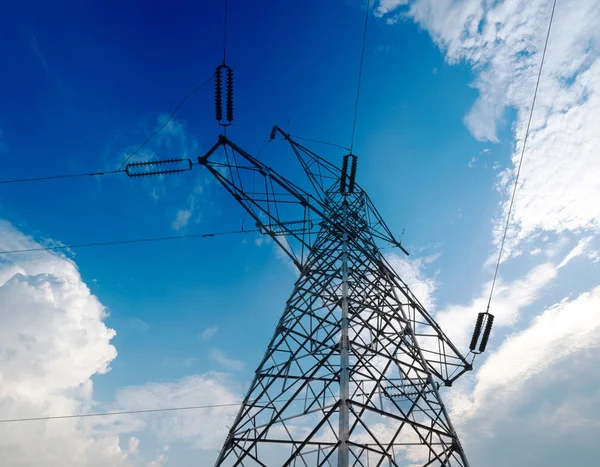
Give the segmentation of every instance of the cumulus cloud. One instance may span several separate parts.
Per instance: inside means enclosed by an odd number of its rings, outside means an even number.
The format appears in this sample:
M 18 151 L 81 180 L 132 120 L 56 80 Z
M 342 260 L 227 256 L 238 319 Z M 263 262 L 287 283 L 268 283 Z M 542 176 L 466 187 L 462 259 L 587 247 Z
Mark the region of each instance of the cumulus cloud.
M 0 256 L 0 407 L 0 418 L 7 419 L 114 411 L 216 405 L 212 408 L 145 415 L 134 415 L 0 424 L 0 456 L 3 465 L 14 467 L 38 467 L 51 465 L 101 467 L 110 466 L 123 467 L 162 466 L 168 464 L 167 447 L 163 447 L 149 459 L 140 454 L 140 439 L 136 434 L 143 431 L 145 436 L 155 436 L 159 443 L 180 441 L 207 452 L 199 457 L 201 464 L 214 462 L 216 451 L 222 444 L 240 401 L 239 388 L 231 375 L 214 372 L 187 377 L 177 381 L 126 387 L 118 391 L 113 402 L 101 406 L 94 401 L 92 376 L 108 372 L 117 352 L 111 342 L 116 333 L 104 324 L 106 310 L 83 282 L 75 263 L 66 257 L 46 251 Z M 0 221 L 0 250 L 33 248 L 41 246 L 5 221 Z M 221 351 L 213 355 L 225 367 L 240 368 L 244 363 L 229 358 Z
M 0 390 L 0 411 L 3 419 L 61 414 L 75 414 L 89 411 L 92 401 L 92 376 L 108 372 L 110 363 L 118 355 L 110 342 L 116 333 L 104 325 L 106 311 L 82 280 L 75 264 L 68 259 L 46 251 L 33 254 L 5 255 L 0 260 Z M 49 465 L 80 466 L 128 465 L 126 452 L 121 449 L 118 436 L 109 430 L 101 432 L 85 420 L 66 420 L 58 424 L 54 421 L 16 424 L 1 424 L 0 429 L 0 456 L 4 465 L 17 466 L 45 466 Z M 37 243 L 25 236 L 6 221 L 0 221 L 0 250 L 7 250 L 40 247 Z

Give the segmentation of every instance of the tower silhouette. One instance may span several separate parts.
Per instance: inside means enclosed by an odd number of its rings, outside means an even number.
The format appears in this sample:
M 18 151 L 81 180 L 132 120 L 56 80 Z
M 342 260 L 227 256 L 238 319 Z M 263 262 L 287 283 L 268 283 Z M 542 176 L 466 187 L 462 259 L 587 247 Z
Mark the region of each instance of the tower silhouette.
M 446 336 L 381 253 L 380 246 L 385 243 L 406 252 L 390 231 L 364 189 L 356 183 L 357 156 L 345 155 L 341 169 L 300 144 L 278 127 L 273 127 L 271 141 L 279 135 L 289 144 L 308 178 L 310 190 L 304 190 L 262 163 L 224 136 L 199 160 L 256 222 L 257 227 L 286 253 L 300 273 L 262 360 L 216 461 L 216 466 L 452 466 L 468 466 L 468 462 L 439 393 L 440 386 L 449 386 L 472 366 Z

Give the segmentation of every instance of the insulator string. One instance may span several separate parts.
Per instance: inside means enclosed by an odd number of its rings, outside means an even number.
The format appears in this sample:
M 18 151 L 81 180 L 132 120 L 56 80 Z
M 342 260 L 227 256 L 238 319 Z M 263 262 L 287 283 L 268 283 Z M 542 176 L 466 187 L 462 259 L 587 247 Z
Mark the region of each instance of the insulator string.
M 227 68 L 227 72 L 226 95 L 226 113 L 227 111 L 226 118 L 230 125 L 233 120 L 233 71 L 231 68 Z
M 222 65 L 216 68 L 215 73 L 215 116 L 217 121 L 220 123 L 223 117 L 222 98 Z

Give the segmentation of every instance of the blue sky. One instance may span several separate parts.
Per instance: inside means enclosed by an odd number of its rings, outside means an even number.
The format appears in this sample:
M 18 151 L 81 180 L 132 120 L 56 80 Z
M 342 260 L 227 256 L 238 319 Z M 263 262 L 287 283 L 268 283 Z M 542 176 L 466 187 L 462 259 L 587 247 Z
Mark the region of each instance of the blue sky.
M 410 260 L 394 257 L 401 272 L 463 350 L 491 278 L 493 258 L 518 156 L 549 12 L 549 2 L 410 1 L 388 0 L 374 3 L 369 23 L 354 153 L 359 156 L 358 176 L 391 228 L 411 252 Z M 104 359 L 112 369 L 107 373 L 94 363 L 73 384 L 50 386 L 43 403 L 26 402 L 19 415 L 130 407 L 150 393 L 148 404 L 194 405 L 212 397 L 207 380 L 238 401 L 264 351 L 296 276 L 271 247 L 252 235 L 82 249 L 66 257 L 37 254 L 2 260 L 0 272 L 19 270 L 28 279 L 43 273 L 53 288 L 63 276 L 87 286 L 110 315 L 103 319 L 94 303 L 94 320 L 117 332 L 110 342 L 119 354 L 112 357 L 104 334 L 101 353 L 93 342 L 80 349 L 91 363 Z M 222 58 L 222 2 L 176 2 L 159 6 L 141 2 L 89 4 L 69 1 L 59 5 L 35 2 L 6 6 L 0 22 L 0 142 L 1 180 L 58 174 L 114 170 L 162 122 L 185 93 L 209 77 Z M 555 361 L 542 355 L 521 373 L 508 371 L 503 363 L 521 352 L 510 347 L 536 333 L 555 307 L 578 309 L 595 333 L 595 315 L 588 311 L 598 296 L 598 193 L 597 132 L 592 131 L 600 87 L 597 33 L 591 24 L 600 14 L 592 0 L 570 0 L 560 7 L 537 114 L 508 245 L 499 288 L 499 327 L 491 343 L 489 360 L 465 384 L 447 395 L 468 445 L 480 463 L 505 440 L 515 414 L 499 419 L 487 446 L 477 432 L 479 397 L 513 392 L 489 376 L 507 371 L 505 381 L 539 367 L 555 371 L 557 366 L 587 359 L 568 351 Z M 358 1 L 229 2 L 228 64 L 235 69 L 235 121 L 227 135 L 253 154 L 261 150 L 273 124 L 302 136 L 349 146 L 365 5 Z M 243 213 L 198 166 L 192 172 L 166 178 L 129 179 L 123 175 L 0 186 L 0 212 L 6 244 L 31 245 L 19 232 L 35 239 L 74 243 L 223 231 L 240 228 Z M 124 466 L 193 465 L 192 457 L 209 463 L 220 444 L 185 417 L 129 419 L 123 425 L 77 426 L 81 443 L 92 438 L 99 453 L 117 439 Z M 134 159 L 196 157 L 213 145 L 220 130 L 214 119 L 212 83 L 189 99 L 171 123 Z M 261 153 L 262 160 L 293 180 L 303 180 L 290 150 L 274 142 Z M 572 338 L 591 356 L 600 343 L 577 328 L 555 342 Z M 311 148 L 338 164 L 344 150 L 309 144 Z M 594 447 L 580 445 L 564 434 L 584 465 Z M 14 465 L 49 465 L 41 452 L 36 459 L 13 458 Z M 576 36 L 559 46 L 570 25 L 583 21 Z M 523 450 L 516 449 L 514 463 L 532 465 Z M 525 396 L 517 400 L 501 400 L 538 410 Z M 205 420 L 221 425 L 229 414 L 215 413 Z M 531 372 L 533 385 L 547 377 L 541 370 Z M 122 465 L 102 454 L 98 465 Z M 17 446 L 23 441 L 16 435 L 0 447 Z M 184 394 L 181 398 L 159 399 L 161 393 Z M 94 393 L 79 394 L 92 380 Z M 27 375 L 13 374 L 14 381 L 27 382 Z M 13 413 L 7 398 L 0 406 Z M 560 399 L 560 408 L 574 402 Z M 584 21 L 574 12 L 587 12 Z M 592 393 L 580 391 L 582 401 Z M 522 18 L 523 31 L 514 25 Z M 80 277 L 70 269 L 76 263 Z

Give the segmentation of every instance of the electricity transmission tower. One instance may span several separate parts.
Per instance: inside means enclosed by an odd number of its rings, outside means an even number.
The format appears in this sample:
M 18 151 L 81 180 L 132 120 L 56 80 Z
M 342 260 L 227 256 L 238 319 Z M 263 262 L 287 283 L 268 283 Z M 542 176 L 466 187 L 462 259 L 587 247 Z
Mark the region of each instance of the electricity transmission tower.
M 279 134 L 288 143 L 308 178 L 310 189 L 305 191 L 253 157 L 224 136 L 199 160 L 256 222 L 257 227 L 285 252 L 300 272 L 284 311 L 216 462 L 216 466 L 464 466 L 469 465 L 438 391 L 441 385 L 447 386 L 473 367 L 451 342 L 382 255 L 378 245 L 391 244 L 406 252 L 392 234 L 367 194 L 355 181 L 357 157 L 351 153 L 344 157 L 341 169 L 304 147 L 279 128 L 273 127 L 271 141 Z

